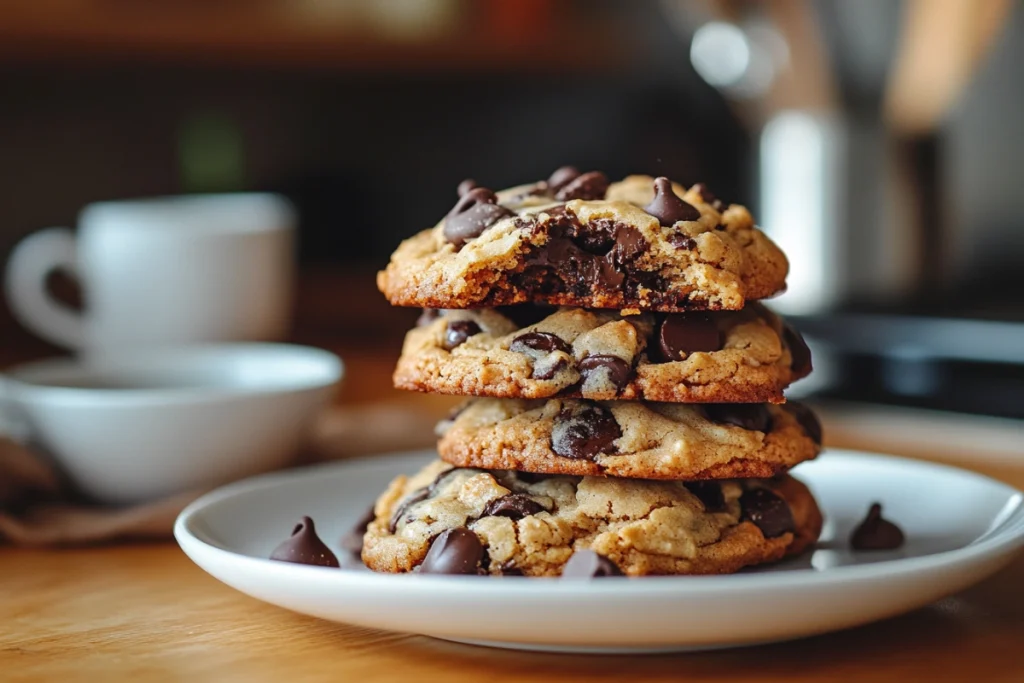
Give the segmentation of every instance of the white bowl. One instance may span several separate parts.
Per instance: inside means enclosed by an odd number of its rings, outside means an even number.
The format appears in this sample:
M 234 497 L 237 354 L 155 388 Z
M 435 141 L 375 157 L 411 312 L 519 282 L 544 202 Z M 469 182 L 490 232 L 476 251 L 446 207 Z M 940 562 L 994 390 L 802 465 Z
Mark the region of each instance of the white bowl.
M 285 465 L 301 446 L 312 420 L 330 398 L 343 373 L 343 364 L 335 355 L 318 349 L 284 344 L 237 343 L 122 352 L 115 357 L 49 360 L 23 365 L 10 371 L 4 381 L 8 416 L 30 441 L 48 452 L 84 494 L 107 503 L 128 503 L 153 499 L 189 489 L 204 488 Z

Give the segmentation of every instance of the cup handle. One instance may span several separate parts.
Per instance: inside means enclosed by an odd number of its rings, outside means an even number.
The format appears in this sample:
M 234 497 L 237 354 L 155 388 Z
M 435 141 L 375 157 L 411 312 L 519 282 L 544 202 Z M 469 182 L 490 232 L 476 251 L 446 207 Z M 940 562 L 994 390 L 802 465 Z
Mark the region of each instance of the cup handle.
M 59 269 L 77 277 L 76 242 L 72 231 L 67 228 L 48 228 L 30 235 L 20 242 L 11 254 L 6 274 L 5 287 L 8 302 L 16 318 L 27 328 L 50 342 L 76 350 L 84 346 L 85 337 L 83 316 L 55 300 L 48 292 L 46 286 L 47 275 Z

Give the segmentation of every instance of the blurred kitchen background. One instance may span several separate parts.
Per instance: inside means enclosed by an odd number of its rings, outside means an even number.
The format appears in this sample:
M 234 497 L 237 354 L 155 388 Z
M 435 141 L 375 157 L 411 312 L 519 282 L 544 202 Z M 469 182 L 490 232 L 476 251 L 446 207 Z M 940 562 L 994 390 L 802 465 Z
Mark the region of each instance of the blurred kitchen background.
M 80 207 L 97 200 L 206 191 L 273 190 L 291 197 L 300 212 L 300 278 L 294 339 L 341 350 L 349 364 L 349 382 L 378 385 L 381 398 L 400 400 L 387 379 L 414 311 L 390 309 L 372 280 L 400 239 L 434 223 L 454 204 L 456 183 L 468 176 L 494 188 L 540 179 L 565 162 L 618 177 L 631 172 L 664 174 L 686 184 L 704 180 L 723 199 L 746 204 L 792 259 L 791 291 L 775 302 L 812 339 L 817 373 L 793 393 L 814 394 L 823 405 L 846 406 L 846 429 L 857 430 L 856 412 L 879 404 L 903 407 L 870 413 L 884 419 L 916 409 L 997 416 L 1013 450 L 1021 450 L 1016 418 L 1024 418 L 1024 185 L 1024 3 L 1007 0 L 678 0 L 622 2 L 609 0 L 24 0 L 0 8 L 0 262 L 22 236 L 42 227 L 73 224 Z M 0 364 L 56 352 L 22 331 L 0 307 Z M 53 287 L 74 301 L 74 284 L 55 276 Z M 961 423 L 968 437 L 979 422 Z M 961 425 L 943 416 L 933 424 Z

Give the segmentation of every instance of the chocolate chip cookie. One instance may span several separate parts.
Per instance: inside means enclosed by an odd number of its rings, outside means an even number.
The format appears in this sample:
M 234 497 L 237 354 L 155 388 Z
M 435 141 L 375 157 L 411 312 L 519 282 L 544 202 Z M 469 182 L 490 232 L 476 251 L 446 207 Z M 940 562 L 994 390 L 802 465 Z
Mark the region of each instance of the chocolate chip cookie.
M 376 502 L 375 516 L 364 537 L 362 557 L 366 565 L 377 572 L 557 576 L 576 551 L 593 550 L 627 575 L 676 574 L 723 574 L 802 552 L 818 538 L 822 524 L 821 513 L 806 486 L 788 476 L 759 480 L 731 480 L 686 483 L 600 477 L 540 476 L 517 472 L 453 467 L 436 461 L 412 477 L 398 476 Z
M 788 264 L 783 252 L 755 227 L 751 215 L 743 206 L 722 203 L 702 184 L 687 189 L 664 178 L 633 176 L 612 184 L 601 172 L 580 173 L 569 167 L 557 170 L 548 180 L 495 193 L 468 180 L 459 186 L 459 200 L 444 220 L 401 244 L 386 269 L 378 274 L 378 287 L 394 305 L 454 309 L 486 307 L 526 302 L 634 311 L 739 310 L 746 301 L 767 297 L 784 290 Z
M 753 477 L 771 477 L 815 456 L 820 452 L 821 428 L 813 413 L 801 404 L 694 404 L 556 399 L 531 401 L 512 399 L 473 399 L 454 418 L 440 424 L 438 450 L 442 459 L 456 466 L 519 470 L 538 473 L 690 480 Z
M 505 311 L 486 309 L 442 312 L 423 316 L 423 324 L 408 333 L 393 379 L 397 388 L 448 394 L 531 399 L 559 396 L 606 400 L 615 399 L 697 403 L 756 402 L 784 402 L 783 389 L 811 371 L 810 353 L 799 334 L 766 308 L 752 301 L 741 311 L 642 314 L 623 318 L 618 312 L 572 308 L 551 310 L 525 306 Z M 541 320 L 522 326 L 510 317 L 528 320 L 532 314 Z

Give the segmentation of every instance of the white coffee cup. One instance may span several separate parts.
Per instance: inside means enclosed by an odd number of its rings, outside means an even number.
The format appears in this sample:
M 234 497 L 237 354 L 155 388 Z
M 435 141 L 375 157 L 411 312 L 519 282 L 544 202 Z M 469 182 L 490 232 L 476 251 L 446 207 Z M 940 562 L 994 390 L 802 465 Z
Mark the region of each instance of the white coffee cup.
M 7 270 L 5 289 L 12 311 L 23 325 L 49 341 L 90 355 L 146 346 L 165 346 L 212 341 L 275 340 L 287 334 L 293 286 L 295 214 L 290 204 L 277 194 L 239 193 L 103 202 L 90 205 L 81 212 L 77 237 L 68 228 L 49 228 L 28 236 L 13 250 Z M 76 277 L 83 291 L 85 312 L 75 312 L 52 298 L 45 285 L 48 274 L 60 269 Z

